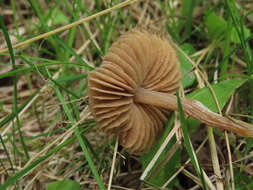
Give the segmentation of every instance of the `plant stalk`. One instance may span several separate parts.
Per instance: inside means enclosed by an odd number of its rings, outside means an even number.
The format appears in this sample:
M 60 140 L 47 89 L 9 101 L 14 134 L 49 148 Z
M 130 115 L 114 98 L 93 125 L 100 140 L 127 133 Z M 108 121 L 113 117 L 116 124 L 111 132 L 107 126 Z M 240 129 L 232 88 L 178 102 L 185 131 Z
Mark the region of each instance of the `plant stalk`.
M 247 123 L 239 120 L 228 117 L 223 116 L 213 112 L 203 105 L 201 102 L 194 100 L 183 98 L 182 97 L 181 101 L 184 113 L 189 116 L 215 128 L 230 131 L 244 137 L 253 137 L 253 125 Z M 171 94 L 158 92 L 142 88 L 137 89 L 133 100 L 137 103 L 141 103 L 151 105 L 170 110 L 174 111 L 178 111 L 177 103 L 177 99 L 175 95 Z

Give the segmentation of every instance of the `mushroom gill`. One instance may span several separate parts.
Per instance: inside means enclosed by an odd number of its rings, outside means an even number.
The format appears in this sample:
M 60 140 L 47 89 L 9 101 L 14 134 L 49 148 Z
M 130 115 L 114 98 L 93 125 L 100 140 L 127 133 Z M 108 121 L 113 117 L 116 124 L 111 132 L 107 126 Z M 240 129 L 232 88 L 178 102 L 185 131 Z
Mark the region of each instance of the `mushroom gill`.
M 175 51 L 167 41 L 155 35 L 144 31 L 132 30 L 123 35 L 113 44 L 104 58 L 101 67 L 89 73 L 88 78 L 88 92 L 91 111 L 97 123 L 104 132 L 119 135 L 121 144 L 129 153 L 140 154 L 150 149 L 156 139 L 163 130 L 163 126 L 167 121 L 166 116 L 167 112 L 161 108 L 150 105 L 138 103 L 134 99 L 137 89 L 142 88 L 154 91 L 166 93 L 174 93 L 180 84 L 180 68 L 178 59 Z
M 149 150 L 159 135 L 163 131 L 163 127 L 167 120 L 167 110 L 172 110 L 177 111 L 177 99 L 174 94 L 176 89 L 179 88 L 181 75 L 179 61 L 176 53 L 168 41 L 146 31 L 132 30 L 120 36 L 117 42 L 113 43 L 108 52 L 103 59 L 101 67 L 93 71 L 88 73 L 88 92 L 91 111 L 97 123 L 104 132 L 119 136 L 121 145 L 130 153 L 137 154 L 141 154 Z M 186 114 L 207 124 L 216 128 L 232 131 L 246 137 L 253 137 L 253 126 L 247 123 L 233 119 L 227 118 L 212 112 L 205 107 L 198 101 L 187 99 L 181 99 L 183 110 Z

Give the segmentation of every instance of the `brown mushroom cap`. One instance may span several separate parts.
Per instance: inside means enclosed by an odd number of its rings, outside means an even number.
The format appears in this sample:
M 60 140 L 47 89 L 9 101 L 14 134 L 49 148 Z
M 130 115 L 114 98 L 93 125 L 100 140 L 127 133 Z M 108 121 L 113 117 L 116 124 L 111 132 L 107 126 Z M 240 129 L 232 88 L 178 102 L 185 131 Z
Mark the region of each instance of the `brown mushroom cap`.
M 142 88 L 154 91 L 168 93 L 174 93 L 180 84 L 180 65 L 176 53 L 167 40 L 160 37 L 154 34 L 151 34 L 145 31 L 133 30 L 124 34 L 113 44 L 104 58 L 101 67 L 89 73 L 88 78 L 88 92 L 91 111 L 97 123 L 103 131 L 109 134 L 114 134 L 119 136 L 121 144 L 129 153 L 140 154 L 148 151 L 163 129 L 163 126 L 167 120 L 166 116 L 167 112 L 161 108 L 158 108 L 151 105 L 142 104 L 135 101 L 135 94 L 138 89 Z

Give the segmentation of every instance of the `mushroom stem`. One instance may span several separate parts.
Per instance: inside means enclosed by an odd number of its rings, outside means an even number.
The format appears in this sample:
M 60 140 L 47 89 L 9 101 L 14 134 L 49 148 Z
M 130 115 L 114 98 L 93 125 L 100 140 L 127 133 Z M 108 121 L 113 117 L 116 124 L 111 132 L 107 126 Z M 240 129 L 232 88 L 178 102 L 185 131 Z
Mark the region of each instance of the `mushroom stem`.
M 208 125 L 216 128 L 225 130 L 233 132 L 245 137 L 253 137 L 253 125 L 247 123 L 242 121 L 226 117 L 213 112 L 207 108 L 201 103 L 195 100 L 183 98 L 181 100 L 183 110 L 185 114 L 198 120 Z M 158 92 L 142 88 L 138 88 L 136 92 L 133 100 L 137 103 L 147 104 L 174 111 L 178 111 L 177 101 L 177 97 L 175 95 L 171 94 Z

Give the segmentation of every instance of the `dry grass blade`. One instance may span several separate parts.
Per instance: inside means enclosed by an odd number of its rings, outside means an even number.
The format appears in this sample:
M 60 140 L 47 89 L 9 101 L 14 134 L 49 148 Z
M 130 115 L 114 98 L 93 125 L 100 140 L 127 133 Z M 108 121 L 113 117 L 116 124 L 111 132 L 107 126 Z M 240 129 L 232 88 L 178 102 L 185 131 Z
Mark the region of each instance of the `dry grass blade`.
M 177 123 L 177 125 L 175 125 L 164 141 L 162 145 L 161 145 L 159 149 L 156 153 L 152 160 L 150 161 L 148 165 L 145 169 L 140 178 L 140 180 L 144 180 L 148 174 L 155 164 L 157 160 L 165 148 L 168 143 L 174 135 L 179 128 L 180 127 L 180 123 Z
M 139 0 L 127 0 L 111 8 L 106 9 L 88 17 L 84 18 L 80 20 L 64 26 L 58 28 L 49 32 L 47 32 L 38 36 L 31 38 L 23 42 L 13 45 L 13 48 L 18 48 L 26 45 L 39 40 L 50 36 L 57 33 L 67 30 L 84 22 L 88 22 L 95 18 L 109 13 L 117 9 L 119 9 L 129 5 Z M 3 53 L 8 52 L 8 48 L 4 48 L 6 49 L 0 49 L 0 53 Z
M 115 167 L 116 159 L 116 158 L 118 146 L 118 139 L 117 137 L 114 149 L 114 152 L 112 162 L 110 174 L 108 185 L 108 186 L 107 190 L 111 190 L 113 175 Z

